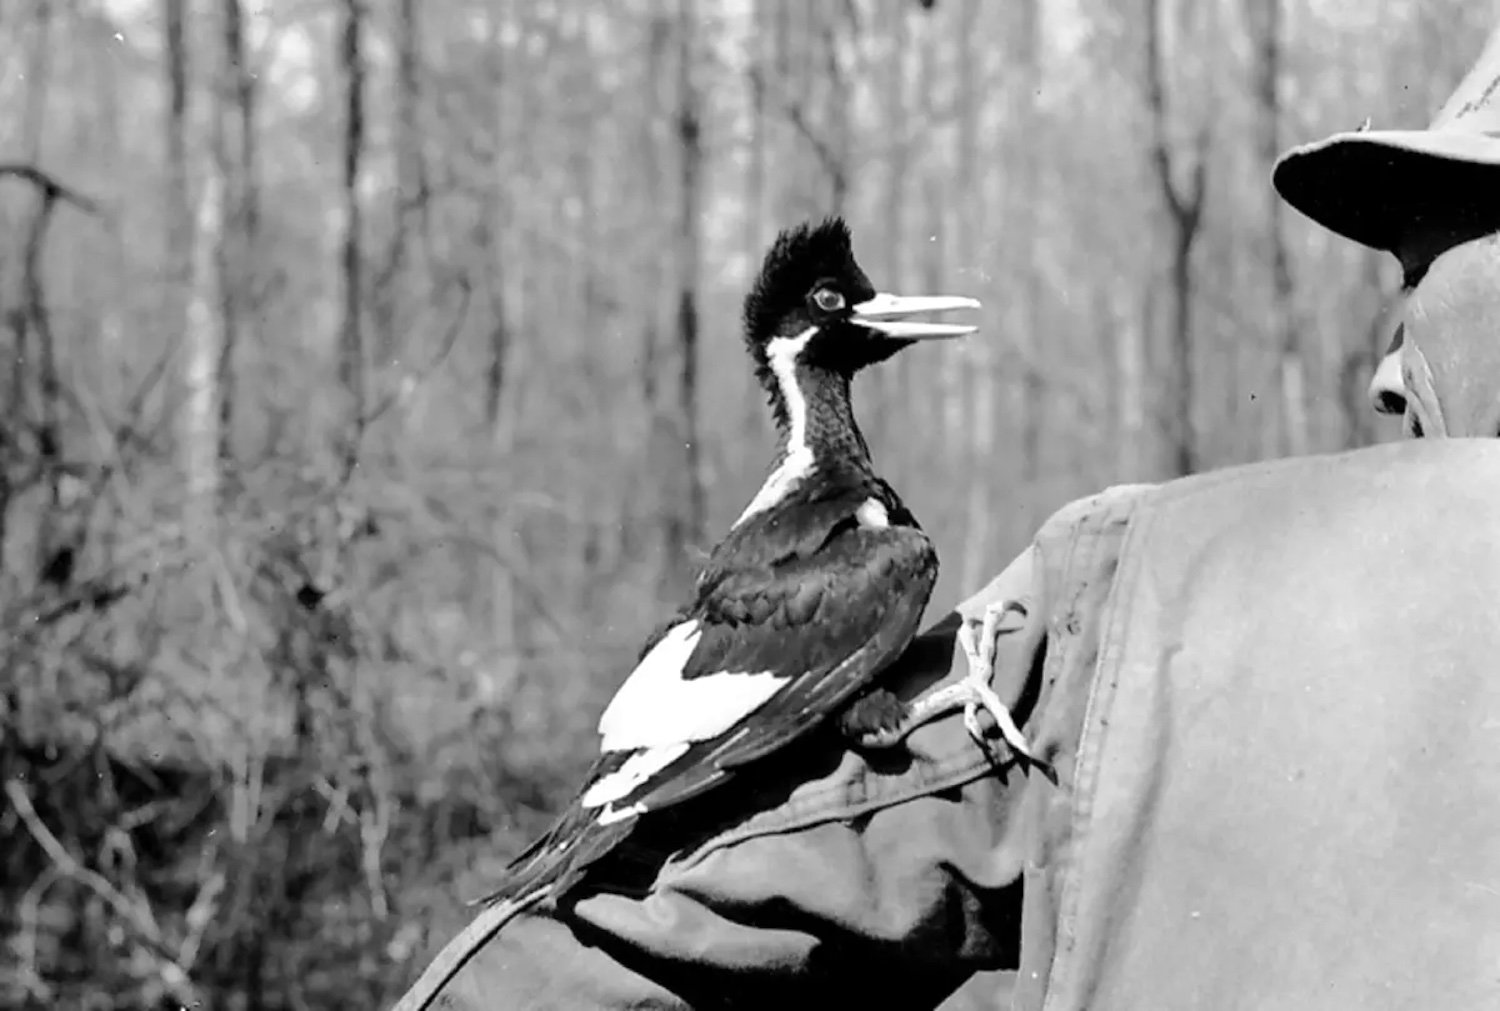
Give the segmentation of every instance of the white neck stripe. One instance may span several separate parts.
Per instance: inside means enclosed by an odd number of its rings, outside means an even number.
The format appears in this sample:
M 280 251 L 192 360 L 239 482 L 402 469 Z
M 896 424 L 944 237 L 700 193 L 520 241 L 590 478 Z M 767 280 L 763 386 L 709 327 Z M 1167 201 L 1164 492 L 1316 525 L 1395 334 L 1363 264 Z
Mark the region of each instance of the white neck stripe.
M 772 472 L 734 525 L 738 526 L 749 518 L 774 506 L 798 486 L 812 471 L 814 464 L 813 454 L 807 442 L 807 404 L 796 381 L 796 363 L 798 357 L 817 331 L 815 325 L 792 337 L 775 337 L 767 344 L 767 360 L 778 387 L 788 417 L 788 435 L 785 457 Z

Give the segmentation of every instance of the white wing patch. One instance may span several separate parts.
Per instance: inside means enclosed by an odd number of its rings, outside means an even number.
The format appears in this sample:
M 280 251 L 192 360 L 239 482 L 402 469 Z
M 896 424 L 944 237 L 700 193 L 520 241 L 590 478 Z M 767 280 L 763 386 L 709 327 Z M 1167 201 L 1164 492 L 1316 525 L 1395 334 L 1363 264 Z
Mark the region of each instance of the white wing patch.
M 663 680 L 680 679 L 682 669 L 696 647 L 702 632 L 696 622 L 688 621 L 671 628 L 640 661 L 600 716 L 597 727 L 605 751 L 622 750 L 609 744 L 612 738 L 627 733 L 633 710 L 638 709 L 645 700 L 639 696 L 650 693 L 651 685 Z
M 817 327 L 812 327 L 792 338 L 774 337 L 767 345 L 768 362 L 779 388 L 788 413 L 788 438 L 785 458 L 772 472 L 733 526 L 738 526 L 749 518 L 774 506 L 799 485 L 814 469 L 815 460 L 806 438 L 807 404 L 797 384 L 795 374 L 797 357 L 816 333 Z
M 717 673 L 685 680 L 681 672 L 702 634 L 696 622 L 688 621 L 672 628 L 641 661 L 613 698 L 598 722 L 602 750 L 608 752 L 669 747 L 716 737 L 767 702 L 787 683 L 787 678 L 770 673 Z
M 686 741 L 646 749 L 631 755 L 620 768 L 598 780 L 580 798 L 581 806 L 592 808 L 611 803 L 627 795 L 645 783 L 653 775 L 681 756 L 691 746 Z
M 883 529 L 889 527 L 889 515 L 887 509 L 878 499 L 868 498 L 856 510 L 855 514 L 857 522 L 864 527 L 874 529 Z

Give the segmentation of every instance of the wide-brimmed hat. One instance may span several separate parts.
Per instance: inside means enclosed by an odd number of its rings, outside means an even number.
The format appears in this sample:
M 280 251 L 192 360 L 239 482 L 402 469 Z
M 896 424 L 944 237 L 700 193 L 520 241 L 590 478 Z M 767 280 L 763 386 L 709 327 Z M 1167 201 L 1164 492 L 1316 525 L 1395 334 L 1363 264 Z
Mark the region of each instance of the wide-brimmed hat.
M 1379 130 L 1364 128 L 1298 147 L 1284 154 L 1273 170 L 1273 182 L 1280 195 L 1296 209 L 1333 231 L 1362 244 L 1396 254 L 1410 270 L 1423 265 L 1452 245 L 1500 230 L 1500 31 L 1497 27 L 1470 71 L 1426 130 Z

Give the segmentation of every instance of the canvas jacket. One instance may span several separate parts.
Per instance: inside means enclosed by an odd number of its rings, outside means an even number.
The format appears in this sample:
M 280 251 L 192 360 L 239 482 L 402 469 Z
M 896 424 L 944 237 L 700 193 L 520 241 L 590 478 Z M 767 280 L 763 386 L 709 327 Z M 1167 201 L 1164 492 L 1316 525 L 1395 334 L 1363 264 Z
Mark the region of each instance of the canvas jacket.
M 1160 485 L 1117 488 L 1067 506 L 1043 525 L 1030 549 L 959 610 L 973 615 L 1001 597 L 1027 606 L 1002 634 L 996 687 L 1059 773 L 1059 783 L 987 760 L 954 717 L 918 730 L 906 758 L 863 757 L 828 738 L 804 747 L 735 823 L 669 857 L 645 894 L 601 894 L 514 922 L 497 935 L 460 937 L 445 954 L 466 959 L 432 1006 L 463 1009 L 935 1007 L 967 984 L 949 1007 L 1066 1011 L 1109 1009 L 1500 1008 L 1500 494 L 1500 442 L 1442 439 L 1237 468 Z M 913 645 L 896 674 L 911 693 L 962 673 L 951 614 Z

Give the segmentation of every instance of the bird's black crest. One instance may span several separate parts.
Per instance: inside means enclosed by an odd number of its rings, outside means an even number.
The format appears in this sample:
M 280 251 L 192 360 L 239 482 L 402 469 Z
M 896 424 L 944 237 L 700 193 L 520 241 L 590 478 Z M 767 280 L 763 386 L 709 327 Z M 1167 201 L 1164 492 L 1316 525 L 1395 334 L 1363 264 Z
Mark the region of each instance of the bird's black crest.
M 744 305 L 745 338 L 754 355 L 768 341 L 780 333 L 800 315 L 809 291 L 821 280 L 829 279 L 839 282 L 857 301 L 874 295 L 874 291 L 867 277 L 854 259 L 849 229 L 841 218 L 831 217 L 819 223 L 810 222 L 782 231 L 769 250 Z

